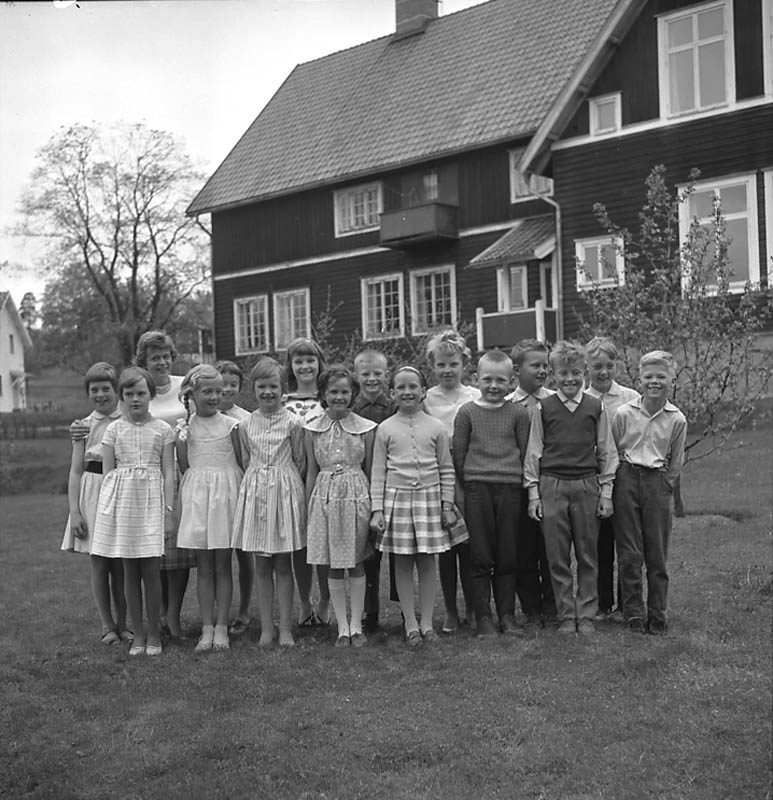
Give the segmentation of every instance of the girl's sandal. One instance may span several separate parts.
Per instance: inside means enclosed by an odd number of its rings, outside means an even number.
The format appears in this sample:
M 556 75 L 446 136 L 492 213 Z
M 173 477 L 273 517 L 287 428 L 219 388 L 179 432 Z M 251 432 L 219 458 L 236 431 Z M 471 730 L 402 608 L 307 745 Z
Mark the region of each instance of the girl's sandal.
M 114 645 L 120 644 L 121 640 L 118 633 L 114 630 L 111 629 L 103 633 L 101 637 L 101 644 L 109 646 Z
M 124 628 L 117 632 L 121 642 L 126 643 L 132 643 L 134 639 L 134 635 L 132 631 L 126 628 Z

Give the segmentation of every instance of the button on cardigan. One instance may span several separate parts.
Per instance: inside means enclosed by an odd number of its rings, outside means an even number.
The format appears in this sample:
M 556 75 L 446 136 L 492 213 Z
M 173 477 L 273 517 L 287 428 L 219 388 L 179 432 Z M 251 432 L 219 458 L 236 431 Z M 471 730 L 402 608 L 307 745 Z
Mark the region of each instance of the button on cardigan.
M 372 511 L 383 511 L 385 488 L 420 489 L 440 485 L 442 502 L 453 502 L 454 492 L 454 470 L 450 452 L 448 436 L 442 423 L 422 411 L 409 415 L 399 411 L 378 426 L 375 438 L 371 479 Z

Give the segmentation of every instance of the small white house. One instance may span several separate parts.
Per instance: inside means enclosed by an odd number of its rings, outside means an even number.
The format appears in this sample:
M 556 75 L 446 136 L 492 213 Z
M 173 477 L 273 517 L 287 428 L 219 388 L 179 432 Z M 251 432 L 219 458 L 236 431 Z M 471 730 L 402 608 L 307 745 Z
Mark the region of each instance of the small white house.
M 31 348 L 32 342 L 9 292 L 0 290 L 0 413 L 27 408 L 25 360 L 25 349 Z

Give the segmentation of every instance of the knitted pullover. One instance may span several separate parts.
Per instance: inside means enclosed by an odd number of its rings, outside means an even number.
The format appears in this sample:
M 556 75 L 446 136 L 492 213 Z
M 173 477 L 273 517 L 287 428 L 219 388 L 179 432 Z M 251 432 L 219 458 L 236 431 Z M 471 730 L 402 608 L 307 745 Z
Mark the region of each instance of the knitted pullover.
M 507 402 L 498 407 L 481 406 L 474 402 L 469 402 L 460 409 L 455 419 L 452 454 L 457 475 L 464 481 L 478 481 L 486 483 L 521 484 L 523 472 L 522 464 L 528 442 L 530 425 L 530 413 L 518 403 Z

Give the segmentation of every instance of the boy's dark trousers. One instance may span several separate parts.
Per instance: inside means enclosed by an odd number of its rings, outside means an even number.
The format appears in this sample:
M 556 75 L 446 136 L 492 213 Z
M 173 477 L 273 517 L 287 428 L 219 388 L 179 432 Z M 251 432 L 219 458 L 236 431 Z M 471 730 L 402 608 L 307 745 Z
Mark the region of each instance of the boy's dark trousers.
M 607 518 L 600 520 L 598 544 L 598 578 L 597 582 L 598 592 L 598 603 L 600 611 L 611 611 L 614 607 L 614 574 L 615 540 L 613 518 Z M 621 602 L 620 582 L 618 578 L 618 605 Z
M 522 488 L 519 484 L 500 484 L 469 481 L 464 483 L 466 521 L 470 536 L 471 593 L 477 624 L 485 617 L 491 617 L 490 599 L 492 586 L 498 619 L 501 624 L 504 617 L 514 615 L 517 559 L 516 529 L 521 518 Z
M 620 604 L 626 620 L 637 618 L 645 620 L 642 584 L 642 567 L 647 566 L 647 621 L 666 624 L 668 577 L 666 564 L 671 528 L 671 506 L 672 488 L 661 471 L 622 462 L 616 474 L 614 489 L 614 527 L 622 594 Z
M 556 614 L 555 603 L 543 536 L 540 524 L 527 516 L 528 498 L 527 490 L 522 490 L 522 511 L 516 534 L 516 589 L 523 613 L 528 616 L 539 615 L 553 618 Z
M 364 562 L 364 569 L 366 581 L 366 586 L 364 608 L 366 619 L 370 624 L 377 624 L 378 622 L 380 607 L 379 600 L 380 578 L 380 570 L 382 555 L 381 551 L 376 550 L 374 554 Z

